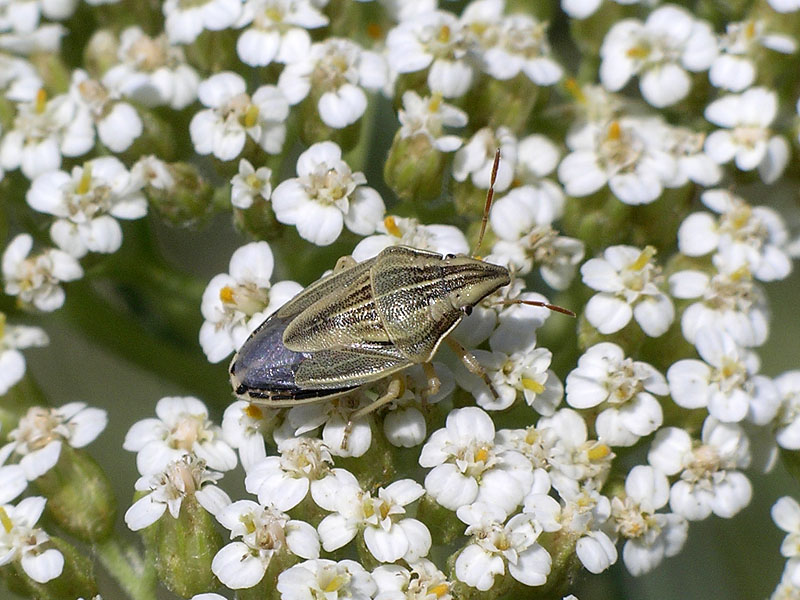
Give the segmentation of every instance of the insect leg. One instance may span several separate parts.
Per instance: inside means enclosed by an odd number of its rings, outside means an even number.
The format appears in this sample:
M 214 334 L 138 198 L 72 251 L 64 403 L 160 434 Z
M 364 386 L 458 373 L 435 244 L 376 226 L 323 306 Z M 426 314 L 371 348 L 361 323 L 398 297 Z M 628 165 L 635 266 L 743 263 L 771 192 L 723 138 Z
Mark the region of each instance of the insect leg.
M 404 393 L 405 389 L 404 376 L 400 374 L 393 374 L 384 394 L 368 405 L 356 411 L 350 415 L 348 426 L 354 421 L 376 410 L 382 406 L 397 399 Z
M 431 362 L 425 362 L 421 364 L 426 377 L 426 387 L 421 392 L 421 398 L 424 409 L 427 405 L 427 399 L 432 396 L 438 393 L 441 387 L 441 382 L 436 373 Z
M 469 372 L 479 377 L 481 377 L 489 389 L 494 399 L 499 399 L 499 395 L 493 384 L 489 378 L 484 368 L 478 361 L 474 355 L 470 353 L 467 349 L 455 340 L 448 336 L 445 340 L 453 351 L 460 359 Z

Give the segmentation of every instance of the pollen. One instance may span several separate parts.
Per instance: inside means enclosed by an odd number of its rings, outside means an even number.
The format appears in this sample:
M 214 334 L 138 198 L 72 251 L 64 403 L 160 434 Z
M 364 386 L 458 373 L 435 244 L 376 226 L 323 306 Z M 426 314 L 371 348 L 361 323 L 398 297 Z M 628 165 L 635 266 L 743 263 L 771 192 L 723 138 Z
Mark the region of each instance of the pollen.
M 650 52 L 648 48 L 643 46 L 633 46 L 627 50 L 626 54 L 629 58 L 636 59 L 646 59 Z
M 90 189 L 91 185 L 92 177 L 92 171 L 90 163 L 86 163 L 83 168 L 82 174 L 80 179 L 76 188 L 76 193 L 80 195 L 84 195 L 88 193 Z
M 479 448 L 475 453 L 475 461 L 478 462 L 485 462 L 490 454 L 486 448 Z
M 441 583 L 427 590 L 429 594 L 434 594 L 438 599 L 449 592 L 449 586 L 445 583 Z
M 634 271 L 638 271 L 643 269 L 650 261 L 654 257 L 656 253 L 656 249 L 652 246 L 647 246 L 640 254 L 634 262 L 630 265 L 629 269 Z
M 402 233 L 399 228 L 394 217 L 390 215 L 384 218 L 384 225 L 388 233 L 393 236 L 398 238 L 402 237 Z
M 259 108 L 254 104 L 250 104 L 247 108 L 243 119 L 243 123 L 246 128 L 250 128 L 256 125 L 258 120 L 259 112 Z
M 609 446 L 603 443 L 599 443 L 592 448 L 588 450 L 587 454 L 588 458 L 592 461 L 596 461 L 601 460 L 607 457 L 611 454 L 611 450 Z
M 35 102 L 35 109 L 36 113 L 40 114 L 44 112 L 46 106 L 47 100 L 47 94 L 44 88 L 40 88 L 37 92 Z
M 229 286 L 225 286 L 220 289 L 219 295 L 220 299 L 223 303 L 232 304 L 234 301 L 234 290 Z
M 441 93 L 437 92 L 432 95 L 428 105 L 429 112 L 433 113 L 437 112 L 440 108 L 443 98 Z
M 438 42 L 445 43 L 449 42 L 451 35 L 451 30 L 449 26 L 444 25 L 439 29 Z
M 261 419 L 263 415 L 260 408 L 255 405 L 251 403 L 246 406 L 243 410 L 243 413 L 247 416 L 253 419 Z
M 7 533 L 11 532 L 13 528 L 13 524 L 11 520 L 2 506 L 0 506 L 0 522 Z
M 367 25 L 366 29 L 366 33 L 369 38 L 375 40 L 381 40 L 384 36 L 384 31 L 383 27 L 379 23 L 372 22 Z
M 621 138 L 622 134 L 621 127 L 618 121 L 615 120 L 610 123 L 608 128 L 607 139 L 610 141 L 617 141 Z
M 323 590 L 325 593 L 336 592 L 346 583 L 346 579 L 341 575 L 337 575 L 332 577 L 330 581 L 324 586 Z
M 585 104 L 587 100 L 585 95 L 581 87 L 575 78 L 570 77 L 565 81 L 565 85 L 567 92 L 575 98 L 575 100 L 583 104 Z
M 533 391 L 534 393 L 539 394 L 543 392 L 545 388 L 542 384 L 532 379 L 528 378 L 522 378 L 521 381 L 523 387 L 527 390 Z

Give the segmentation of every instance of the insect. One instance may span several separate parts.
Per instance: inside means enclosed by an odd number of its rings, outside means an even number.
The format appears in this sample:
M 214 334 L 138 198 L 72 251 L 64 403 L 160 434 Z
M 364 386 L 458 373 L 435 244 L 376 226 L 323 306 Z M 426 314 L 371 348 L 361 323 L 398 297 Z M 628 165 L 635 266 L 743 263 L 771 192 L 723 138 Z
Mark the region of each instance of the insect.
M 371 259 L 357 264 L 350 256 L 340 259 L 333 272 L 313 283 L 265 320 L 248 338 L 234 357 L 230 366 L 231 383 L 237 396 L 258 404 L 276 407 L 289 406 L 334 398 L 420 363 L 425 371 L 430 395 L 436 393 L 439 383 L 430 362 L 444 340 L 460 356 L 468 370 L 480 376 L 494 389 L 482 367 L 468 351 L 448 336 L 477 303 L 511 281 L 509 270 L 471 256 L 447 255 L 404 246 L 390 246 Z M 384 395 L 350 416 L 353 420 L 398 397 L 401 389 L 395 378 Z M 541 302 L 512 299 L 507 302 L 541 306 L 574 316 L 568 309 Z M 491 185 L 487 197 L 477 249 L 482 241 L 493 193 Z M 499 149 L 495 157 L 491 181 L 493 186 L 499 162 Z

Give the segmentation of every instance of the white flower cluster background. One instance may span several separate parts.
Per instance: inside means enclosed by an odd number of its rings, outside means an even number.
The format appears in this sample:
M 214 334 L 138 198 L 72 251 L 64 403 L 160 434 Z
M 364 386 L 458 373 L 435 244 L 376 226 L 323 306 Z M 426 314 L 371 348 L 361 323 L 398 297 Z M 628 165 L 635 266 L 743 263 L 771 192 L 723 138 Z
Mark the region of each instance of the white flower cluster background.
M 607 0 L 0 0 L 0 597 L 51 600 L 190 598 L 197 600 L 570 600 L 700 598 L 800 600 L 800 354 L 795 261 L 800 255 L 800 6 L 798 0 L 683 1 Z M 254 330 L 307 286 L 332 271 L 372 259 L 391 245 L 474 257 L 509 269 L 510 283 L 470 307 L 430 363 L 418 364 L 330 399 L 275 408 L 234 396 L 227 366 Z M 363 330 L 339 318 L 330 337 L 349 339 Z M 575 312 L 577 319 L 523 302 L 553 303 Z M 367 407 L 388 394 L 392 400 L 371 412 Z M 364 301 L 341 294 L 344 307 Z

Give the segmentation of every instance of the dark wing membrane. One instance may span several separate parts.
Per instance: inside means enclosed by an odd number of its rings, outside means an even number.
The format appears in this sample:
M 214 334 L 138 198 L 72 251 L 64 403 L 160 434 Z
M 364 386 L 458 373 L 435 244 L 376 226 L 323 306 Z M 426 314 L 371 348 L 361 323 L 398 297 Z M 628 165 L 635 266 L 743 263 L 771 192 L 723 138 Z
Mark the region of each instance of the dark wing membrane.
M 364 344 L 358 347 L 339 348 L 314 352 L 300 366 L 296 374 L 296 384 L 304 388 L 340 389 L 351 385 L 358 386 L 369 383 L 414 364 L 399 353 L 392 344 Z
M 327 397 L 353 389 L 357 385 L 343 385 L 338 389 L 309 389 L 296 383 L 296 374 L 302 363 L 312 355 L 306 353 L 294 352 L 286 348 L 282 341 L 283 333 L 290 319 L 280 318 L 274 313 L 249 337 L 232 361 L 230 371 L 235 393 L 269 401 L 314 399 Z

